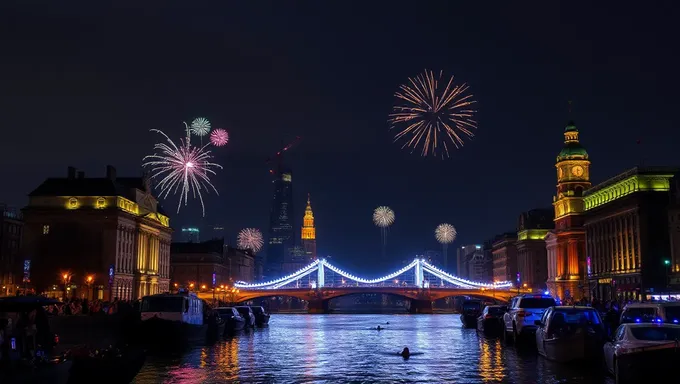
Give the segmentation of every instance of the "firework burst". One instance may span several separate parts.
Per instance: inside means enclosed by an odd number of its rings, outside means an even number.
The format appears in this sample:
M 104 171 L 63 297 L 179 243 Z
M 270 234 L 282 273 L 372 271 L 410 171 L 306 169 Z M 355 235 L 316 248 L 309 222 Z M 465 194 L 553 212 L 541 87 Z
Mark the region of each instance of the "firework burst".
M 259 229 L 251 228 L 245 228 L 238 233 L 237 240 L 237 244 L 239 248 L 244 249 L 248 249 L 255 253 L 259 252 L 262 248 L 264 243 L 262 234 Z
M 210 142 L 215 146 L 219 147 L 223 146 L 227 144 L 229 140 L 229 136 L 227 131 L 223 129 L 214 129 L 210 134 Z
M 187 205 L 190 191 L 194 199 L 198 197 L 201 203 L 203 213 L 205 217 L 205 207 L 202 192 L 212 190 L 219 195 L 217 190 L 210 180 L 210 176 L 215 175 L 215 168 L 223 169 L 221 165 L 208 161 L 213 158 L 206 149 L 209 144 L 199 147 L 191 145 L 189 128 L 187 126 L 187 135 L 185 140 L 181 140 L 179 145 L 175 144 L 164 132 L 156 129 L 150 131 L 161 134 L 165 138 L 165 142 L 155 144 L 154 149 L 155 153 L 144 157 L 143 167 L 151 167 L 152 177 L 160 180 L 157 185 L 160 190 L 159 197 L 167 198 L 170 193 L 176 194 L 179 190 L 180 196 L 177 210 L 178 214 L 182 205 Z
M 435 232 L 435 236 L 438 242 L 442 244 L 449 244 L 453 242 L 457 236 L 457 232 L 453 225 L 446 223 L 442 223 L 436 227 Z
M 375 225 L 379 227 L 384 228 L 388 227 L 394 223 L 395 219 L 395 215 L 394 211 L 390 208 L 386 206 L 380 206 L 374 210 L 373 215 L 373 221 Z
M 425 70 L 421 75 L 408 79 L 408 83 L 400 86 L 395 95 L 398 101 L 389 117 L 390 129 L 398 130 L 393 141 L 404 141 L 402 148 L 410 147 L 412 151 L 421 146 L 421 155 L 425 157 L 429 155 L 448 157 L 450 147 L 461 148 L 464 144 L 463 137 L 473 138 L 473 130 L 477 128 L 477 124 L 473 117 L 475 111 L 470 108 L 475 102 L 472 95 L 465 94 L 469 87 L 465 84 L 455 85 L 453 76 L 447 81 L 442 81 L 443 71 L 436 77 L 432 71 Z
M 210 132 L 211 128 L 211 123 L 205 118 L 200 117 L 193 120 L 190 127 L 191 133 L 192 133 L 200 137 L 202 137 L 206 135 Z

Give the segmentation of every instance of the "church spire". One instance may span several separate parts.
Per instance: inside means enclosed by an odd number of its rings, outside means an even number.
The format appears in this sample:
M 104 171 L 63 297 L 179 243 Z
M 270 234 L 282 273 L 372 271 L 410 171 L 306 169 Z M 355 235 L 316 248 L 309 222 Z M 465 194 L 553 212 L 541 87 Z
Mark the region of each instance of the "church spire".
M 303 240 L 315 239 L 314 217 L 311 205 L 311 198 L 309 192 L 308 194 L 307 205 L 305 211 L 303 219 L 303 226 L 301 232 L 302 241 Z

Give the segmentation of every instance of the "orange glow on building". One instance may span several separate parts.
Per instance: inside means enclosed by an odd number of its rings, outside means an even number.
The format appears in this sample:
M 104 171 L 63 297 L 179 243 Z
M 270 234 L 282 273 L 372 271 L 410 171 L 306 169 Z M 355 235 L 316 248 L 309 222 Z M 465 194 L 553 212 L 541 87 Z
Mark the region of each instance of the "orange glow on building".
M 316 235 L 314 223 L 314 217 L 313 212 L 311 206 L 311 200 L 308 193 L 307 207 L 306 205 L 305 213 L 303 219 L 303 225 L 301 229 L 301 234 L 302 246 L 305 252 L 306 256 L 312 259 L 317 259 L 316 246 Z

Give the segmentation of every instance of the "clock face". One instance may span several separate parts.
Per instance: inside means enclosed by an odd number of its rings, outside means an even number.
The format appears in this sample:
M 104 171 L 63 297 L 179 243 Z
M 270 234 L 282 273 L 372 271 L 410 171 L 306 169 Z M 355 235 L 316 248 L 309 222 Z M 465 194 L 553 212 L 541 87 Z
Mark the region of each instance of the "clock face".
M 572 174 L 575 176 L 579 177 L 583 175 L 584 171 L 584 169 L 580 166 L 574 166 L 572 169 Z

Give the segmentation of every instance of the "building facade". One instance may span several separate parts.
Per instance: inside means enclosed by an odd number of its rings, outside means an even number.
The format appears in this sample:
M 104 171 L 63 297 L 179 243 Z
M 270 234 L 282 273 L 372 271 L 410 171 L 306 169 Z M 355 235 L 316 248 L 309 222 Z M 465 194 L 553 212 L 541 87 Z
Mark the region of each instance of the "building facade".
M 234 247 L 226 246 L 225 249 L 225 255 L 229 268 L 229 283 L 238 281 L 253 282 L 255 279 L 255 258 L 249 250 L 242 250 Z
M 15 295 L 30 279 L 30 260 L 26 263 L 20 259 L 19 254 L 21 246 L 23 227 L 23 222 L 21 212 L 11 207 L 2 204 L 0 207 L 0 296 L 8 296 Z M 22 271 L 25 264 L 26 272 Z
M 518 221 L 518 228 L 516 245 L 517 255 L 517 273 L 519 273 L 519 283 L 523 286 L 525 285 L 530 288 L 544 290 L 546 286 L 546 282 L 548 278 L 546 244 L 544 239 L 550 230 L 554 228 L 553 213 L 552 207 L 548 209 L 535 209 L 521 214 Z
M 548 289 L 559 297 L 580 299 L 585 293 L 581 288 L 586 278 L 585 272 L 586 262 L 586 234 L 584 226 L 584 192 L 591 188 L 590 175 L 590 160 L 587 152 L 580 143 L 578 130 L 573 122 L 569 122 L 564 131 L 564 145 L 557 157 L 555 166 L 557 175 L 557 193 L 553 200 L 556 243 L 555 250 L 556 274 L 553 281 L 548 282 Z
M 475 250 L 481 249 L 481 245 L 465 245 L 457 249 L 456 268 L 455 275 L 462 278 L 469 278 L 469 263 L 474 254 Z
M 493 281 L 509 281 L 516 282 L 518 270 L 517 267 L 517 250 L 516 246 L 517 236 L 516 232 L 509 232 L 497 237 L 492 246 L 493 272 Z
M 86 178 L 84 172 L 76 172 L 75 168 L 69 166 L 66 178 L 48 178 L 29 195 L 29 204 L 23 210 L 24 222 L 24 246 L 22 250 L 22 259 L 31 260 L 31 281 L 39 293 L 56 284 L 64 289 L 65 296 L 88 297 L 110 300 L 117 297 L 124 300 L 140 298 L 145 295 L 169 291 L 171 229 L 169 219 L 162 211 L 152 192 L 150 179 L 146 177 L 118 178 L 114 167 L 107 166 L 106 178 Z
M 306 258 L 309 260 L 317 260 L 316 235 L 313 212 L 312 210 L 310 197 L 308 193 L 307 205 L 303 219 L 303 225 L 301 229 L 301 245 L 304 250 Z
M 171 245 L 171 279 L 174 288 L 187 288 L 191 290 L 212 290 L 217 286 L 229 283 L 229 266 L 224 257 L 225 248 L 223 239 L 217 239 L 203 242 L 173 242 Z M 215 283 L 213 286 L 213 279 Z
M 288 249 L 295 246 L 293 206 L 293 196 L 292 171 L 288 170 L 279 170 L 277 177 L 273 182 L 274 186 L 274 193 L 270 215 L 269 239 L 266 253 L 258 253 L 256 262 L 262 265 L 263 275 L 257 278 L 275 278 L 280 277 L 282 268 Z
M 588 285 L 588 289 L 597 297 L 605 300 L 618 298 L 629 299 L 640 299 L 642 295 L 668 291 L 668 275 L 671 270 L 672 240 L 671 232 L 673 227 L 669 221 L 669 214 L 672 210 L 671 186 L 680 169 L 668 167 L 638 167 L 627 171 L 593 187 L 585 193 L 584 201 L 587 214 L 585 220 L 588 259 L 585 264 L 590 267 Z

